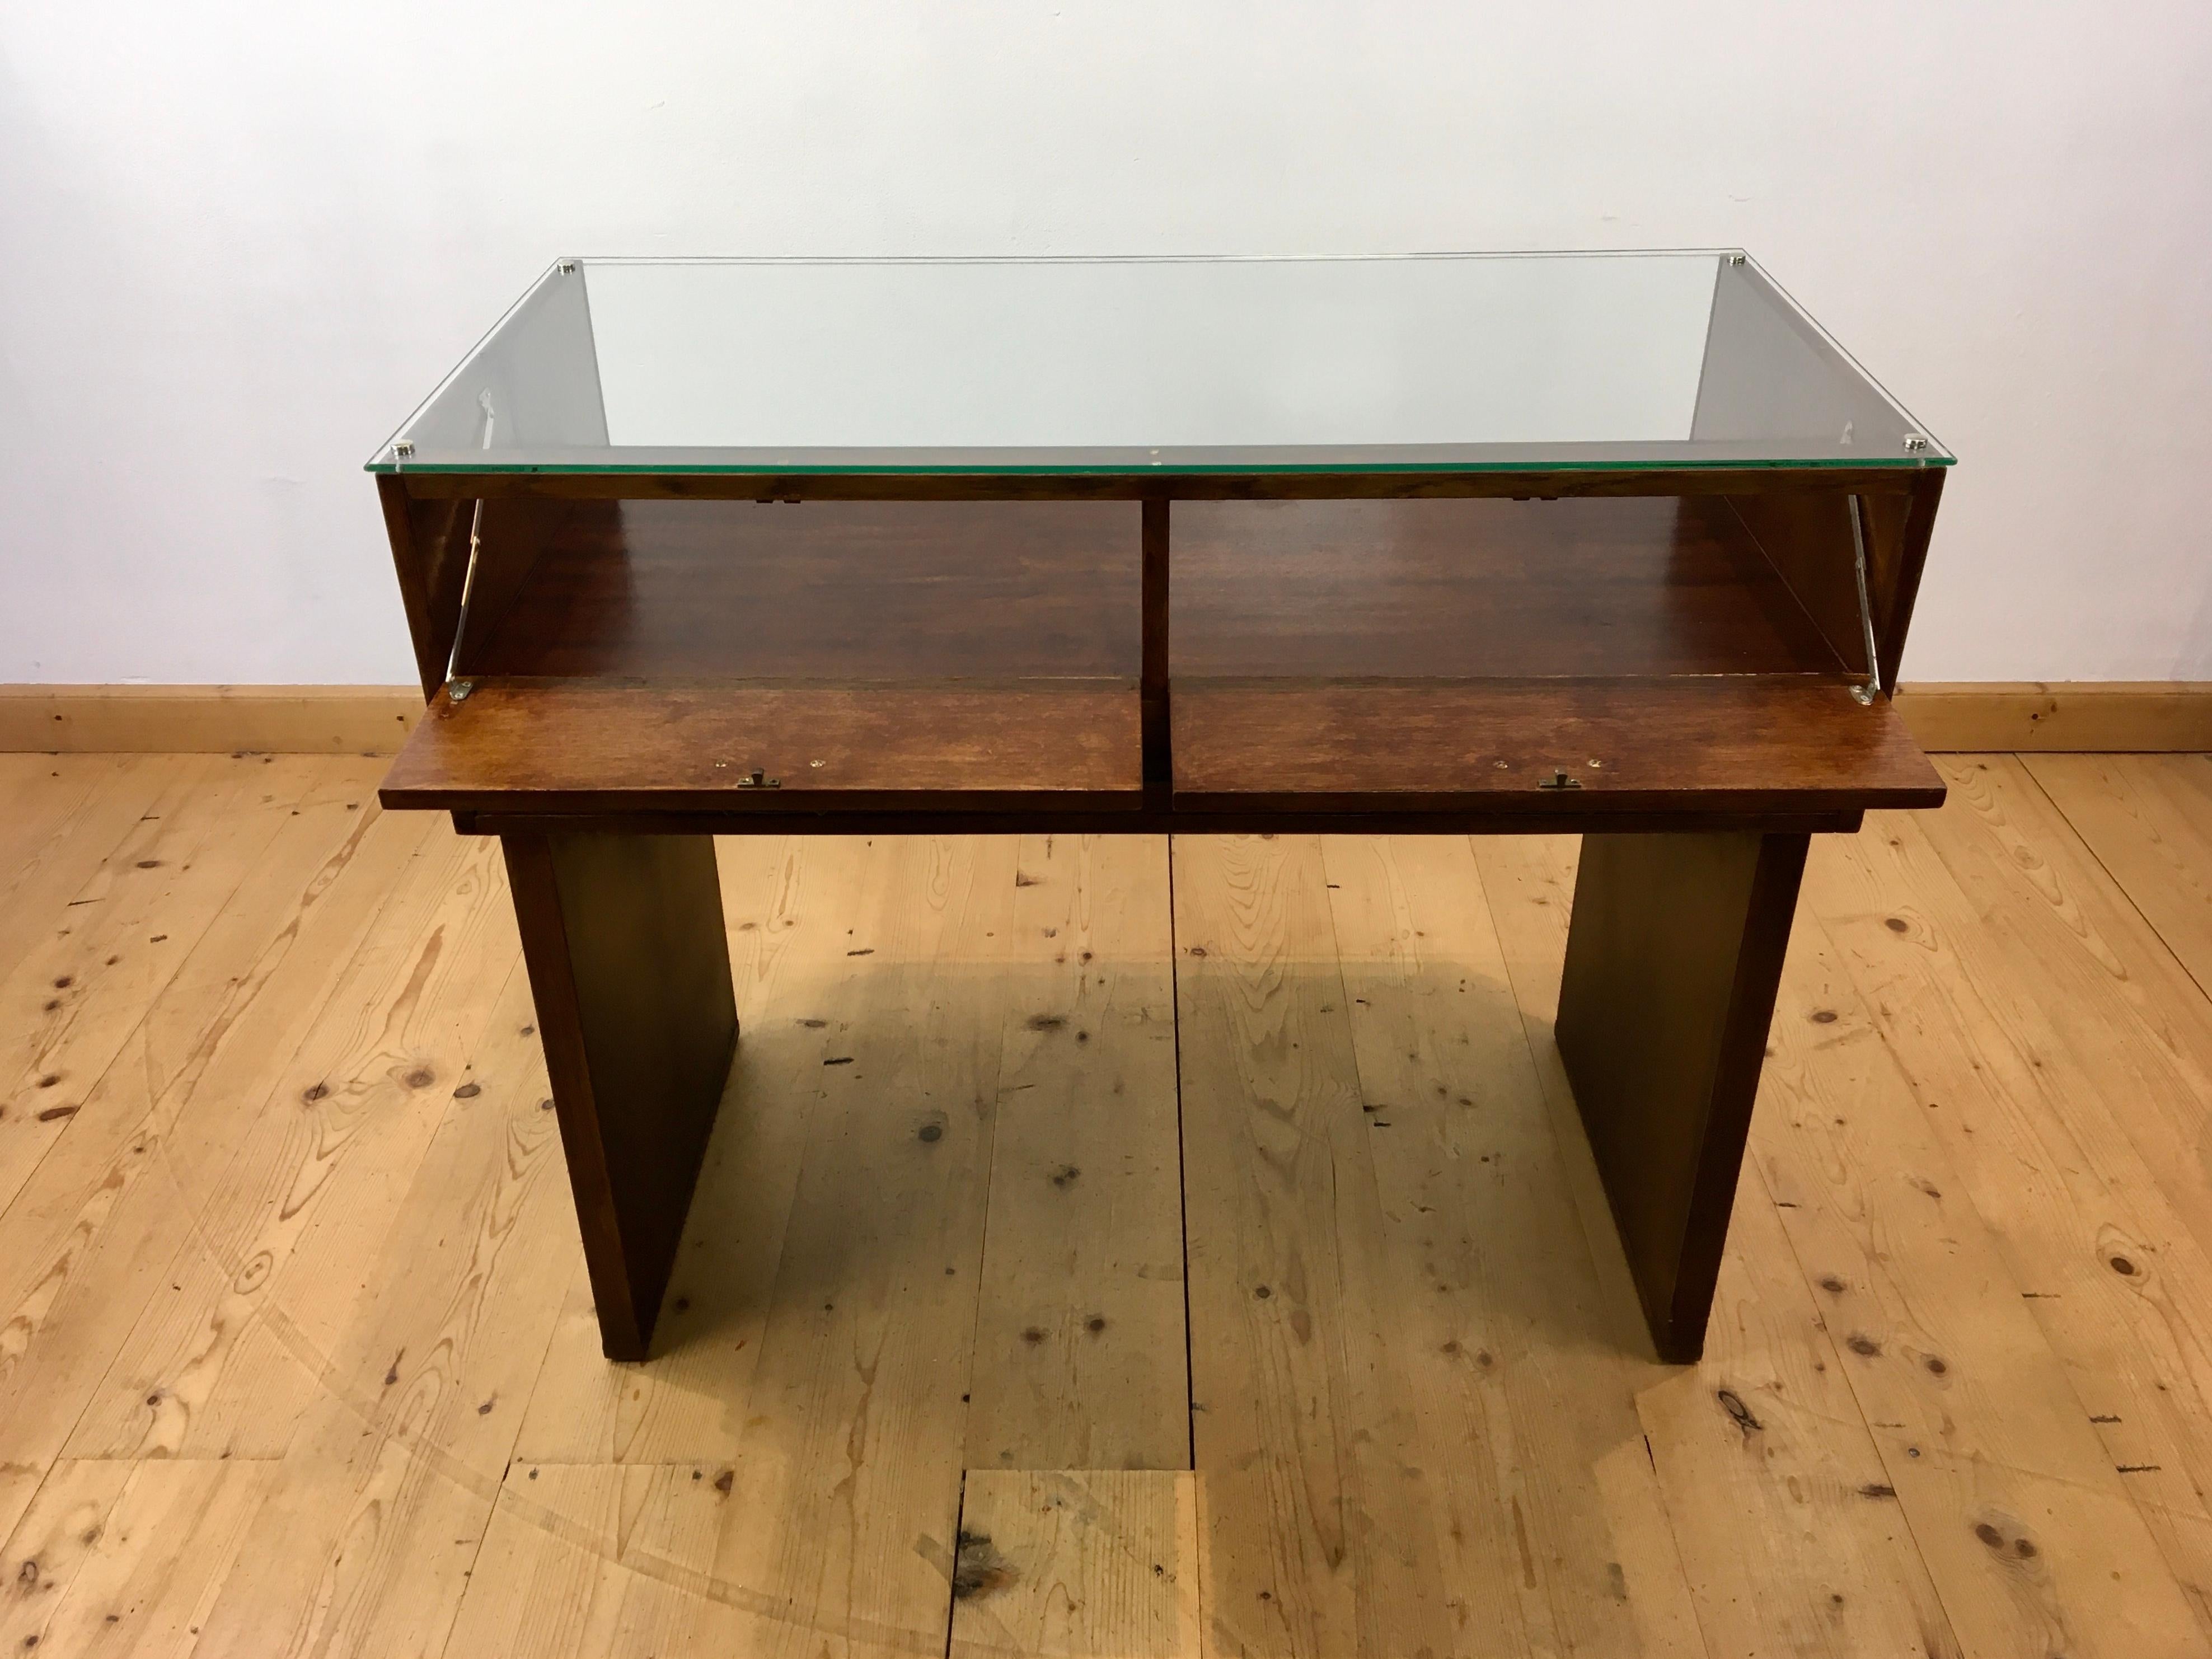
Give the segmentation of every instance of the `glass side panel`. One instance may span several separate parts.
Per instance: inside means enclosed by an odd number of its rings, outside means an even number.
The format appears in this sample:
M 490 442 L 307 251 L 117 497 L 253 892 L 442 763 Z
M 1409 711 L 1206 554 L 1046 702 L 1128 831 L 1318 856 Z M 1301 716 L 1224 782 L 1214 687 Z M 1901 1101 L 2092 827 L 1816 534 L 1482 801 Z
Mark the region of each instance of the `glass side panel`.
M 1137 472 L 1927 465 L 1951 458 L 1744 255 L 1701 252 L 1316 258 L 948 260 L 562 260 L 543 276 L 369 464 L 377 471 Z

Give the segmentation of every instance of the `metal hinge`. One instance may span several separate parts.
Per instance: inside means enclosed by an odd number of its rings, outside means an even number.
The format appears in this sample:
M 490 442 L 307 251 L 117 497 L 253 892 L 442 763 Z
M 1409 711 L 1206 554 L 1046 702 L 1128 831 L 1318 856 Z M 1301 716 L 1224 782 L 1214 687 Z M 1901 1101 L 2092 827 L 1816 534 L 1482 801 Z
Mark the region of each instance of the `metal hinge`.
M 1579 789 L 1583 787 L 1582 780 L 1571 775 L 1563 769 L 1557 769 L 1549 779 L 1540 780 L 1537 786 L 1540 789 L 1561 791 Z
M 756 769 L 738 781 L 736 787 L 741 789 L 762 788 L 775 789 L 781 787 L 781 779 L 765 777 L 763 770 Z

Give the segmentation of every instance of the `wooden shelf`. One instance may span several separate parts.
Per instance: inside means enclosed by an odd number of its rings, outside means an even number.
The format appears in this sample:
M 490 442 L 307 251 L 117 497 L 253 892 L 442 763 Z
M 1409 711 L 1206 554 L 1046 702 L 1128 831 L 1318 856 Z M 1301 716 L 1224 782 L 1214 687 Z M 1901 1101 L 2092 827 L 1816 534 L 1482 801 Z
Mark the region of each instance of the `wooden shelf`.
M 479 811 L 781 814 L 916 810 L 992 811 L 1135 810 L 1141 799 L 1139 696 L 1134 681 L 1069 681 L 862 685 L 725 683 L 700 686 L 626 685 L 604 682 L 479 679 L 471 697 L 457 705 L 442 689 L 396 759 L 380 794 L 386 807 Z M 743 781 L 756 769 L 781 781 L 777 788 L 746 787 Z
M 1817 813 L 1940 805 L 1944 787 L 1887 699 L 1863 707 L 1839 680 L 1721 676 L 1632 680 L 1522 678 L 1478 681 L 1180 679 L 1173 690 L 1174 806 L 1176 811 L 1570 816 L 1599 821 L 1609 814 Z M 1563 771 L 1575 787 L 1539 787 Z

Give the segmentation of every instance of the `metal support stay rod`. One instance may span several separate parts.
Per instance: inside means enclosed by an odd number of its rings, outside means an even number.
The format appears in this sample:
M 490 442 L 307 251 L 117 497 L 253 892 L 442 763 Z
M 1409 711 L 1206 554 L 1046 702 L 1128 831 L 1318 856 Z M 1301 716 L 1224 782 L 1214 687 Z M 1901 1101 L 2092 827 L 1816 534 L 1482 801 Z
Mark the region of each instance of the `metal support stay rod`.
M 1881 687 L 1875 633 L 1871 615 L 1867 552 L 1863 506 L 1861 497 L 1854 495 L 1847 498 L 1852 536 L 1857 600 L 1862 624 L 1866 662 L 1866 681 L 1852 690 L 1853 697 L 1863 705 L 1870 705 Z
M 446 675 L 451 701 L 463 701 L 473 690 L 471 683 L 457 679 L 459 660 L 467 623 L 481 544 L 481 532 L 484 503 L 480 496 L 474 503 L 469 537 L 469 557 L 465 571 L 459 608 Z M 484 413 L 484 430 L 480 447 L 488 450 L 491 446 L 495 414 L 488 391 L 479 393 L 479 404 Z

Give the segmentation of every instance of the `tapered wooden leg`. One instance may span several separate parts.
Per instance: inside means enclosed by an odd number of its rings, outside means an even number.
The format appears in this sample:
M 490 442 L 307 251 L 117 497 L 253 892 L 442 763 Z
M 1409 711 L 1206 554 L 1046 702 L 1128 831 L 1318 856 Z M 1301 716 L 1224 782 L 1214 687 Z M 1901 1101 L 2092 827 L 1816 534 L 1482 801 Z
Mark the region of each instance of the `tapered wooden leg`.
M 1805 835 L 1711 832 L 1584 836 L 1555 1029 L 1559 1044 L 1660 1357 L 1677 1363 L 1700 1356 L 1808 844 Z
M 738 1028 L 712 838 L 705 836 L 546 833 L 501 836 L 605 1353 L 612 1359 L 645 1358 L 732 1054 Z

